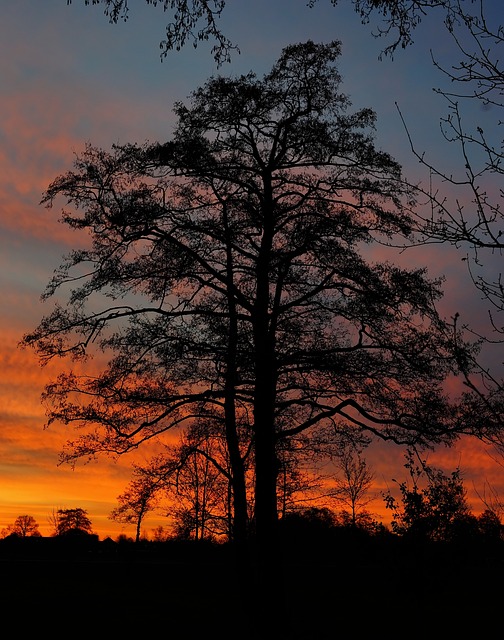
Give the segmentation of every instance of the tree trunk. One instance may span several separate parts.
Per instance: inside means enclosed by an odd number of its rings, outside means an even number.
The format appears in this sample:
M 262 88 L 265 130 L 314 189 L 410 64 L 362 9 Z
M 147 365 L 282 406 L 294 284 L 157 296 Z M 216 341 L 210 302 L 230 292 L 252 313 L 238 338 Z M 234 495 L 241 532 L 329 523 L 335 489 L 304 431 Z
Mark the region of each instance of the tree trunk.
M 283 592 L 282 583 L 282 564 L 278 546 L 277 533 L 277 511 L 276 492 L 277 464 L 275 452 L 274 423 L 271 411 L 267 384 L 259 384 L 255 404 L 256 474 L 255 497 L 255 516 L 256 534 L 255 559 L 256 581 L 256 616 L 258 623 L 258 632 L 272 631 L 272 625 L 276 626 L 283 616 L 278 605 Z
M 278 599 L 282 593 L 281 580 L 282 570 L 277 540 L 277 486 L 278 464 L 276 453 L 275 422 L 276 376 L 275 341 L 274 331 L 270 323 L 270 272 L 273 237 L 273 207 L 265 207 L 263 214 L 263 236 L 256 268 L 256 296 L 253 321 L 255 362 L 254 423 L 255 451 L 255 518 L 256 536 L 255 543 L 256 593 L 256 617 L 260 632 L 272 631 L 279 619 Z M 271 202 L 271 185 L 265 180 L 265 202 Z
M 250 573 L 250 553 L 248 543 L 248 505 L 246 489 L 245 467 L 241 453 L 237 427 L 236 404 L 236 390 L 238 382 L 237 369 L 237 361 L 238 327 L 236 303 L 234 291 L 234 268 L 232 246 L 232 238 L 229 228 L 229 222 L 226 208 L 223 212 L 223 222 L 226 234 L 227 301 L 229 322 L 228 331 L 229 332 L 226 359 L 225 385 L 224 394 L 225 432 L 231 470 L 232 504 L 232 541 L 234 549 L 234 568 L 238 587 L 241 591 L 243 603 L 248 602 L 250 595 L 249 577 Z

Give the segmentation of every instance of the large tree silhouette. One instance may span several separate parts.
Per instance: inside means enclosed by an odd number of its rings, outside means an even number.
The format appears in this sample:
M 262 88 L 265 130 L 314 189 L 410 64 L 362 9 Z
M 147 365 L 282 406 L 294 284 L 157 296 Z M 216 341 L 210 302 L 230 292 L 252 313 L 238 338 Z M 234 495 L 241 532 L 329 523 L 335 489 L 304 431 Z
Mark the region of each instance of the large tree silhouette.
M 277 478 L 283 457 L 316 445 L 336 446 L 342 436 L 360 438 L 364 434 L 414 446 L 453 441 L 463 428 L 458 407 L 449 403 L 442 384 L 473 354 L 452 326 L 439 316 L 435 304 L 441 296 L 441 281 L 429 279 L 425 269 L 405 269 L 377 259 L 381 243 L 410 234 L 413 194 L 394 159 L 373 146 L 374 112 L 368 108 L 351 112 L 349 98 L 341 93 L 336 62 L 340 54 L 340 43 L 316 44 L 310 41 L 286 47 L 270 72 L 260 80 L 253 72 L 236 78 L 214 77 L 192 94 L 189 105 L 175 104 L 178 123 L 172 139 L 162 144 L 120 145 L 108 152 L 88 145 L 75 161 L 74 170 L 57 178 L 49 187 L 43 201 L 50 206 L 57 197 L 66 199 L 62 223 L 89 236 L 91 246 L 71 252 L 49 284 L 43 298 L 64 297 L 23 342 L 36 350 L 43 361 L 67 355 L 76 361 L 74 369 L 64 372 L 44 390 L 50 420 L 80 427 L 81 433 L 62 454 L 65 461 L 106 453 L 119 455 L 198 423 L 222 435 L 229 461 L 233 499 L 234 541 L 245 544 L 249 529 L 245 469 L 252 459 L 255 473 L 254 528 L 261 569 L 270 570 L 276 562 Z M 108 365 L 100 371 L 87 360 L 98 351 L 109 355 Z

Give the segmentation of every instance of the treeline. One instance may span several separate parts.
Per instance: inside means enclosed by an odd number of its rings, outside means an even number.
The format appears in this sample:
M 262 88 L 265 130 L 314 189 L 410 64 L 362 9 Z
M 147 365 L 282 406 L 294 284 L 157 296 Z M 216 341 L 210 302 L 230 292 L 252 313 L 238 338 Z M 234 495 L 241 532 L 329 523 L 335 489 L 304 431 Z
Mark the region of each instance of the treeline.
M 410 452 L 406 455 L 405 467 L 409 475 L 408 480 L 396 481 L 399 496 L 394 496 L 390 490 L 383 494 L 383 499 L 392 516 L 390 526 L 386 525 L 366 508 L 373 475 L 360 455 L 348 456 L 339 460 L 339 467 L 343 474 L 336 480 L 332 498 L 345 508 L 338 509 L 322 506 L 305 507 L 299 504 L 284 510 L 279 521 L 279 536 L 285 544 L 294 541 L 300 544 L 310 540 L 317 544 L 339 535 L 361 539 L 399 539 L 414 543 L 459 543 L 480 542 L 501 544 L 504 540 L 503 505 L 496 493 L 490 492 L 490 497 L 481 497 L 485 508 L 478 516 L 473 513 L 469 505 L 461 471 L 458 467 L 450 473 L 429 466 Z M 186 503 L 182 500 L 172 512 L 171 527 L 160 526 L 152 530 L 149 536 L 144 530 L 140 536 L 130 537 L 121 533 L 114 542 L 122 544 L 135 543 L 139 544 L 171 542 L 230 543 L 233 535 L 215 535 L 211 526 L 204 524 L 212 521 L 214 514 L 206 511 L 205 503 Z M 76 508 L 55 510 L 49 519 L 53 526 L 52 536 L 61 540 L 93 538 L 98 539 L 86 510 Z M 18 539 L 40 537 L 39 525 L 31 515 L 22 515 L 0 533 L 1 539 Z
M 49 518 L 49 521 L 53 529 L 52 537 L 65 538 L 63 537 L 92 536 L 97 537 L 92 528 L 92 523 L 88 515 L 87 511 L 81 508 L 70 508 L 66 509 L 59 509 L 53 512 Z M 17 538 L 42 537 L 39 528 L 39 524 L 33 516 L 29 515 L 21 515 L 16 518 L 14 523 L 8 526 L 0 532 L 0 538 Z

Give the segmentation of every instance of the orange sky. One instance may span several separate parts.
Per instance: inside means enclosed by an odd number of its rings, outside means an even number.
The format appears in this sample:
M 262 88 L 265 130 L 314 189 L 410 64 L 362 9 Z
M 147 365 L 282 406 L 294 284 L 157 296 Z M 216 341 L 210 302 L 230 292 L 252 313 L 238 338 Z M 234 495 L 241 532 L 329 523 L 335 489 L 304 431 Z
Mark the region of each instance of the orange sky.
M 45 382 L 59 370 L 55 364 L 41 371 L 32 353 L 16 347 L 25 332 L 34 328 L 45 311 L 38 298 L 64 254 L 81 240 L 58 224 L 58 210 L 49 211 L 38 205 L 45 187 L 59 174 L 71 168 L 74 151 L 80 151 L 87 140 L 106 149 L 113 143 L 168 139 L 172 120 L 172 102 L 183 99 L 217 71 L 207 48 L 187 49 L 160 62 L 158 44 L 163 37 L 164 13 L 137 3 L 127 24 L 109 25 L 99 9 L 75 2 L 68 8 L 63 0 L 17 0 L 3 9 L 0 66 L 0 373 L 0 531 L 21 515 L 34 515 L 44 536 L 50 534 L 49 518 L 56 508 L 85 508 L 99 537 L 116 536 L 124 529 L 107 518 L 130 479 L 128 459 L 118 463 L 102 460 L 72 469 L 58 465 L 58 452 L 68 435 L 60 428 L 44 429 L 45 416 L 39 400 Z M 355 108 L 370 106 L 378 112 L 378 142 L 404 165 L 410 175 L 420 170 L 412 157 L 394 105 L 397 100 L 413 124 L 418 139 L 448 164 L 457 157 L 440 141 L 438 122 L 444 105 L 431 91 L 442 82 L 433 70 L 427 53 L 434 41 L 443 55 L 449 48 L 442 31 L 422 30 L 416 49 L 398 54 L 396 61 L 378 62 L 380 46 L 349 8 L 322 3 L 310 12 L 303 4 L 293 11 L 291 0 L 260 1 L 232 0 L 222 21 L 232 39 L 239 41 L 242 55 L 220 73 L 244 73 L 253 68 L 259 75 L 270 68 L 284 45 L 309 38 L 321 41 L 337 38 L 343 40 L 342 70 L 344 91 L 350 94 Z M 420 250 L 406 259 L 428 265 L 432 276 L 444 274 L 447 278 L 445 306 L 447 315 L 457 311 L 480 327 L 487 315 L 470 282 L 461 255 L 447 247 Z M 483 508 L 476 492 L 483 493 L 486 481 L 504 497 L 503 460 L 490 457 L 492 452 L 473 441 L 464 441 L 456 450 L 436 452 L 429 460 L 450 472 L 460 465 L 475 513 Z M 402 452 L 390 445 L 375 445 L 366 456 L 375 474 L 378 494 L 392 485 L 392 478 L 405 479 Z M 379 498 L 369 507 L 387 520 L 383 500 Z M 146 531 L 166 521 L 158 518 L 146 520 Z M 500 365 L 501 357 L 494 348 L 490 355 Z M 133 526 L 125 532 L 134 535 Z

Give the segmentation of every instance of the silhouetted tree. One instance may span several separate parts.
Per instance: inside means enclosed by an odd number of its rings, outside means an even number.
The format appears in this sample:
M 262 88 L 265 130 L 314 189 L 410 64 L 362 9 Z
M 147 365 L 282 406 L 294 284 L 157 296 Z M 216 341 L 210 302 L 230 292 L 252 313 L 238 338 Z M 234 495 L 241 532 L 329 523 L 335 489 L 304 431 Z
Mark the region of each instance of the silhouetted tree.
M 301 550 L 302 547 L 309 548 L 317 547 L 317 545 L 324 544 L 324 549 L 326 549 L 325 543 L 332 540 L 334 532 L 337 526 L 337 518 L 335 514 L 331 509 L 324 507 L 308 507 L 290 511 L 285 514 L 281 521 L 281 528 L 290 543 Z
M 504 541 L 504 526 L 498 514 L 494 510 L 486 509 L 478 516 L 478 527 L 481 534 L 486 541 Z
M 233 50 L 239 52 L 238 47 L 231 42 L 222 32 L 218 25 L 218 21 L 225 6 L 225 0 L 193 0 L 189 3 L 185 0 L 144 0 L 149 5 L 162 7 L 164 12 L 171 11 L 173 15 L 173 21 L 166 26 L 166 39 L 160 43 L 162 56 L 166 56 L 169 51 L 182 49 L 188 41 L 195 47 L 203 41 L 213 40 L 215 43 L 211 51 L 216 62 L 220 65 L 224 62 L 230 61 L 230 57 Z M 129 15 L 129 0 L 84 0 L 85 5 L 104 5 L 104 12 L 111 23 L 116 23 L 122 20 L 127 20 Z M 67 4 L 71 4 L 73 0 L 67 0 Z
M 123 524 L 135 524 L 135 540 L 138 544 L 141 538 L 141 528 L 143 521 L 147 514 L 155 508 L 157 504 L 158 483 L 144 474 L 138 471 L 139 467 L 133 464 L 133 476 L 138 475 L 129 484 L 125 492 L 117 498 L 119 505 L 110 514 L 110 519 Z
M 40 537 L 39 526 L 34 517 L 29 515 L 22 515 L 17 517 L 13 525 L 8 525 L 1 533 L 0 537 L 4 538 L 12 534 L 20 538 L 31 537 Z
M 397 482 L 401 496 L 400 503 L 389 491 L 385 495 L 386 506 L 393 511 L 392 530 L 398 534 L 419 541 L 423 540 L 451 542 L 455 540 L 473 536 L 477 531 L 477 519 L 472 513 L 467 501 L 467 496 L 459 467 L 447 476 L 442 470 L 431 468 L 422 460 L 415 462 L 415 454 L 410 450 L 406 455 L 405 468 L 409 470 L 411 486 L 405 481 Z M 426 486 L 422 488 L 419 483 L 420 479 L 426 480 Z
M 493 513 L 498 520 L 501 521 L 504 515 L 504 503 L 495 488 L 491 486 L 488 482 L 484 482 L 483 490 L 480 491 L 476 490 L 477 495 L 485 507 L 485 512 L 489 513 Z
M 67 307 L 57 306 L 22 343 L 35 349 L 43 362 L 59 356 L 72 356 L 80 370 L 63 373 L 44 390 L 49 420 L 78 425 L 82 434 L 62 452 L 65 462 L 106 452 L 119 455 L 199 421 L 220 434 L 225 447 L 232 489 L 234 541 L 244 544 L 248 531 L 247 463 L 254 469 L 254 521 L 260 571 L 276 573 L 277 480 L 286 443 L 293 452 L 298 442 L 338 446 L 342 432 L 350 439 L 366 434 L 406 444 L 452 443 L 463 426 L 462 417 L 443 392 L 443 382 L 454 373 L 459 358 L 471 359 L 473 351 L 435 309 L 442 295 L 441 280 L 429 280 L 425 269 L 406 269 L 363 257 L 366 247 L 410 235 L 413 194 L 394 159 L 373 145 L 374 112 L 367 108 L 351 113 L 335 63 L 340 54 L 340 43 L 316 44 L 310 41 L 287 47 L 269 73 L 259 80 L 253 72 L 237 78 L 214 77 L 192 94 L 190 106 L 175 104 L 178 123 L 171 141 L 162 144 L 116 145 L 110 153 L 87 145 L 70 172 L 53 181 L 43 199 L 50 206 L 59 195 L 67 200 L 62 222 L 90 235 L 91 247 L 72 252 L 48 285 L 45 300 L 59 291 L 70 291 Z M 86 361 L 96 348 L 112 355 L 103 372 L 86 371 Z M 274 578 L 267 576 L 264 583 L 273 589 Z
M 339 526 L 346 529 L 350 529 L 353 533 L 357 532 L 372 535 L 380 535 L 388 532 L 387 527 L 377 518 L 375 514 L 364 508 L 360 508 L 356 513 L 354 518 L 353 514 L 349 511 L 344 509 L 338 512 L 337 517 L 337 522 Z
M 210 431 L 192 427 L 183 435 L 179 444 L 164 446 L 164 452 L 155 456 L 144 465 L 133 465 L 133 479 L 126 492 L 119 497 L 121 504 L 120 508 L 113 511 L 111 517 L 116 520 L 119 516 L 123 522 L 132 522 L 144 517 L 148 511 L 140 505 L 148 505 L 150 510 L 156 507 L 172 518 L 174 535 L 180 538 L 191 539 L 220 538 L 233 539 L 231 511 L 232 505 L 230 473 L 226 459 L 226 453 L 219 444 L 217 438 L 213 438 Z
M 374 479 L 374 474 L 359 450 L 351 444 L 341 448 L 334 457 L 333 462 L 336 468 L 335 489 L 331 491 L 331 495 L 339 503 L 343 505 L 349 510 L 348 517 L 344 514 L 341 515 L 351 526 L 357 527 L 360 519 L 358 515 L 362 514 L 367 526 L 369 522 L 369 515 L 364 508 L 374 499 L 368 495 Z
M 153 529 L 153 541 L 156 542 L 165 542 L 171 538 L 170 534 L 166 529 L 166 528 L 160 525 Z
M 175 481 L 171 486 L 171 505 L 166 513 L 173 515 L 175 533 L 177 537 L 196 540 L 213 539 L 223 536 L 229 539 L 232 535 L 229 529 L 231 504 L 230 487 L 229 479 L 213 464 L 212 459 L 215 459 L 210 449 L 200 449 L 184 452 L 184 464 L 180 468 Z
M 87 511 L 81 508 L 74 508 L 72 509 L 58 509 L 53 517 L 54 531 L 54 535 L 59 536 L 64 536 L 78 534 L 92 534 L 92 523 L 87 514 Z
M 303 468 L 300 463 L 300 458 L 303 453 L 299 450 L 293 450 L 288 456 L 284 450 L 280 454 L 278 481 L 278 511 L 279 517 L 284 517 L 286 514 L 306 507 L 307 504 L 316 504 L 320 507 L 322 507 L 324 500 L 323 484 L 324 476 L 318 472 L 315 466 L 311 467 Z
M 116 539 L 117 543 L 125 545 L 128 544 L 132 544 L 136 541 L 135 540 L 129 536 L 125 534 L 119 534 Z

